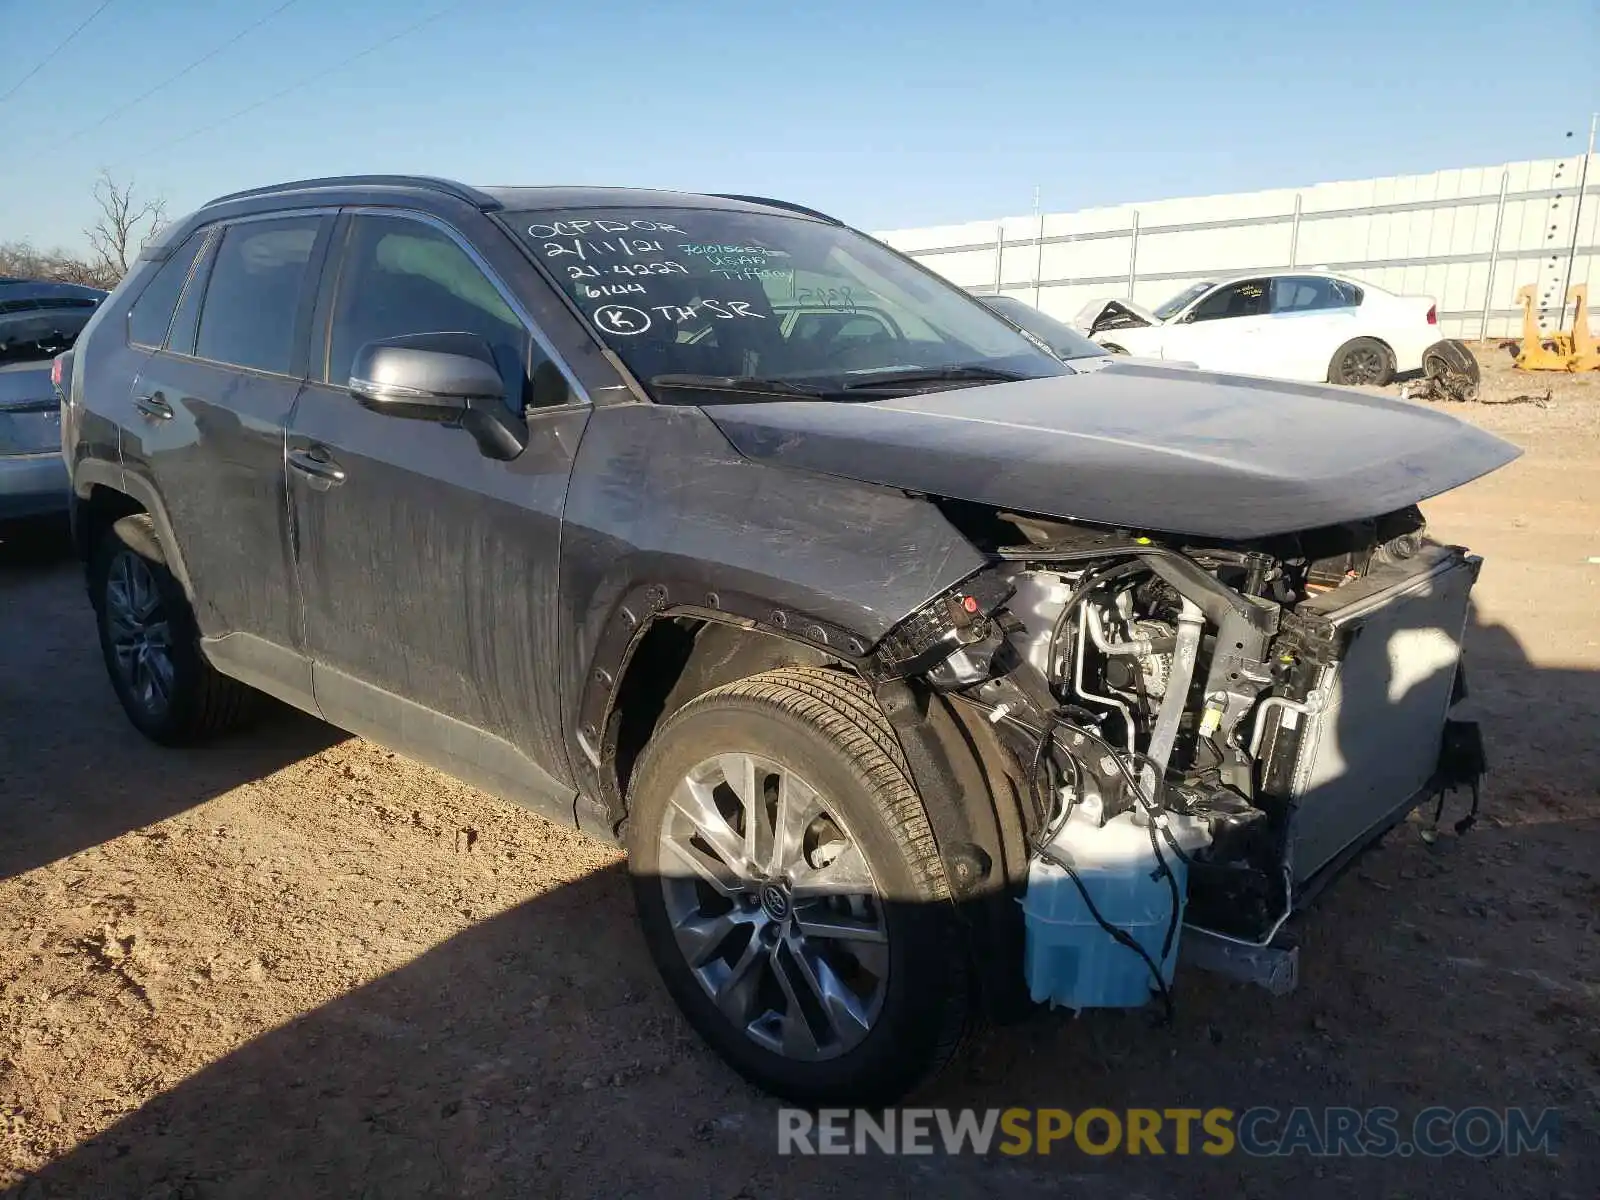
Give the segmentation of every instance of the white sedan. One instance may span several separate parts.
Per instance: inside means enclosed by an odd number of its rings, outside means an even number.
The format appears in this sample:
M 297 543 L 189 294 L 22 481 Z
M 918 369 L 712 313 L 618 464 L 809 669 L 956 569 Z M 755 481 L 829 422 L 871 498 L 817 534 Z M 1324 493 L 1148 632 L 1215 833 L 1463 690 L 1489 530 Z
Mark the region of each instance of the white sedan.
M 1094 300 L 1080 314 L 1077 324 L 1113 352 L 1186 361 L 1208 370 L 1354 385 L 1385 385 L 1398 373 L 1422 369 L 1425 351 L 1440 340 L 1435 300 L 1424 296 L 1398 296 L 1353 279 L 1326 272 L 1305 272 L 1248 275 L 1194 284 L 1152 311 L 1127 300 Z

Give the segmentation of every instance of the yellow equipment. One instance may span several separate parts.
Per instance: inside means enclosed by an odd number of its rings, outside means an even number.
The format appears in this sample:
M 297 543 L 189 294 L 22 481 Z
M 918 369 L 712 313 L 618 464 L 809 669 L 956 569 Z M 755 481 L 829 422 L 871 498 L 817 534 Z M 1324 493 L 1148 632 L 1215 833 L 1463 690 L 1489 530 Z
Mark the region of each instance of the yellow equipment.
M 1567 365 L 1568 371 L 1600 370 L 1600 352 L 1588 327 L 1587 285 L 1574 285 L 1567 294 L 1567 299 L 1574 303 L 1574 322 L 1571 338 L 1572 355 Z
M 1568 370 L 1574 356 L 1569 336 L 1559 332 L 1546 339 L 1540 332 L 1535 311 L 1536 285 L 1530 284 L 1518 289 L 1517 298 L 1523 307 L 1523 330 L 1520 350 L 1514 361 L 1517 367 L 1524 370 Z M 1544 344 L 1547 340 L 1555 344 L 1549 348 Z M 1585 309 L 1584 322 L 1587 331 Z

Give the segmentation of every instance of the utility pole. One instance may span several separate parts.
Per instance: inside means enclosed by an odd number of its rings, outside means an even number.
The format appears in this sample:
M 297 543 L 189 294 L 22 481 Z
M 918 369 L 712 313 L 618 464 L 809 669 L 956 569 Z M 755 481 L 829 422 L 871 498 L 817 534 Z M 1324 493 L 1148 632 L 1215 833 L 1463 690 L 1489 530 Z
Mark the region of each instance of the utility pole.
M 1040 304 L 1042 287 L 1042 266 L 1044 243 L 1044 215 L 1041 208 L 1041 187 L 1036 184 L 1034 188 L 1033 201 L 1033 212 L 1036 224 L 1036 260 L 1034 276 L 1034 288 L 1033 307 L 1038 308 Z
M 1566 327 L 1567 297 L 1571 282 L 1572 271 L 1578 244 L 1590 161 L 1593 157 L 1597 124 L 1600 120 L 1600 113 L 1592 113 L 1587 148 L 1579 178 L 1578 189 L 1568 256 L 1561 291 L 1561 303 L 1559 327 Z

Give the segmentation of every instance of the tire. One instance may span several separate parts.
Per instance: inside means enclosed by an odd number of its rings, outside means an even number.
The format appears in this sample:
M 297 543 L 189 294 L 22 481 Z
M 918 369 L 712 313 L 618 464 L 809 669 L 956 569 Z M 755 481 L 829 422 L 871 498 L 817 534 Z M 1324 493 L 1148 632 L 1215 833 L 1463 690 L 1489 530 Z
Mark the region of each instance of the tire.
M 198 628 L 183 590 L 159 556 L 159 547 L 149 517 L 141 514 L 119 520 L 97 543 L 91 562 L 90 588 L 104 660 L 112 686 L 129 719 L 147 738 L 174 747 L 215 737 L 241 724 L 253 711 L 256 692 L 215 670 L 201 652 Z
M 1106 342 L 1101 344 L 1103 349 L 1109 353 L 1115 355 L 1128 355 L 1129 352 L 1123 347 L 1114 343 Z
M 1328 378 L 1331 383 L 1348 386 L 1387 386 L 1394 378 L 1396 367 L 1394 354 L 1386 344 L 1375 338 L 1361 337 L 1348 341 L 1336 351 L 1330 363 Z
M 1471 402 L 1477 400 L 1481 372 L 1475 357 L 1465 345 L 1455 339 L 1446 339 L 1434 344 L 1424 354 L 1423 367 L 1424 375 L 1446 398 L 1461 402 Z
M 939 851 L 894 735 L 868 689 L 850 676 L 816 667 L 771 670 L 703 693 L 670 717 L 646 749 L 632 779 L 627 839 L 630 875 L 643 934 L 667 988 L 695 1030 L 741 1075 L 763 1089 L 800 1104 L 886 1105 L 934 1073 L 952 1057 L 966 1032 L 970 1002 L 970 972 Z M 788 826 L 800 836 L 757 838 L 776 847 L 757 868 L 739 862 L 745 830 Z M 682 854 L 689 834 L 698 839 L 700 868 L 691 868 Z M 755 826 L 740 793 L 761 796 Z M 831 1019 L 818 996 L 837 998 Z M 815 932 L 823 919 L 833 932 Z

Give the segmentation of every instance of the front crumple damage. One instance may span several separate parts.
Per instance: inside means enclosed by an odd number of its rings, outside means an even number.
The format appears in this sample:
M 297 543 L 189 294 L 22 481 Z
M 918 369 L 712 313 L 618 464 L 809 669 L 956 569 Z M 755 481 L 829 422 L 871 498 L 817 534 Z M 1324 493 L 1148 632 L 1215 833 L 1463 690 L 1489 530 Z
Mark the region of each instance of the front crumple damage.
M 913 678 L 1000 736 L 1021 769 L 1029 859 L 1020 897 L 1025 929 L 1024 974 L 1032 999 L 1075 1008 L 1136 1005 L 1168 992 L 1184 929 L 1194 927 L 1196 957 L 1281 990 L 1294 968 L 1272 944 L 1283 923 L 1380 833 L 1423 800 L 1459 785 L 1475 787 L 1484 766 L 1475 727 L 1448 716 L 1459 691 L 1460 648 L 1480 559 L 1430 538 L 1415 506 L 1340 524 L 1256 539 L 1172 538 L 940 500 L 939 504 L 987 555 L 990 564 L 904 621 L 874 649 L 872 666 L 886 678 Z
M 1257 538 L 1333 525 L 1407 507 L 1505 465 L 1520 453 L 1514 446 L 1445 414 L 1402 401 L 1330 388 L 1169 368 L 1126 365 L 1118 369 L 942 391 L 870 402 L 786 401 L 717 405 L 706 412 L 741 453 L 758 461 L 1021 512 L 1040 513 L 1100 525 L 1232 540 Z
M 1113 330 L 1151 327 L 1164 323 L 1154 313 L 1133 301 L 1119 298 L 1098 298 L 1088 302 L 1080 311 L 1074 324 L 1091 336 Z

